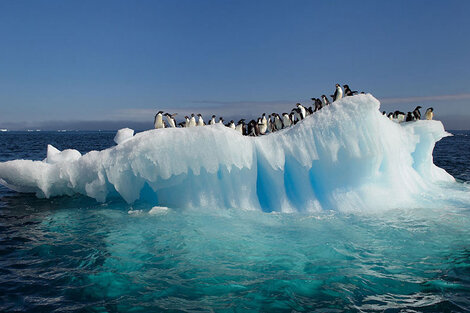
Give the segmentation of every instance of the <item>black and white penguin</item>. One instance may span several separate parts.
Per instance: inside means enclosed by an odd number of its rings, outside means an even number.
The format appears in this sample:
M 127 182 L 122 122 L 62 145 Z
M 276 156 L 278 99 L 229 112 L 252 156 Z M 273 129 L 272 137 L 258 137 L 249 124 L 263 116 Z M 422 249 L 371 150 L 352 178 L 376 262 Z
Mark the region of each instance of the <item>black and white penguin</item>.
M 251 120 L 248 124 L 248 136 L 257 136 L 259 135 L 259 131 L 258 124 L 255 120 Z
M 185 127 L 189 127 L 190 121 L 189 117 L 187 116 L 185 116 L 184 128 Z
M 219 121 L 218 123 L 223 125 L 224 124 L 224 120 L 222 116 L 221 118 L 220 116 Z
M 163 111 L 159 111 L 155 116 L 154 121 L 154 128 L 156 129 L 165 128 L 165 124 L 163 120 Z
M 166 117 L 168 125 L 169 125 L 169 127 L 175 128 L 176 126 L 176 122 L 174 118 L 177 114 L 177 113 L 172 114 L 166 113 L 163 115 Z
M 197 126 L 205 126 L 205 124 L 203 118 L 201 114 L 197 114 L 198 118 L 197 122 Z
M 394 112 L 393 117 L 394 118 L 396 122 L 400 123 L 405 121 L 406 119 L 406 117 L 405 113 L 397 110 L 397 111 Z
M 351 90 L 348 85 L 343 85 L 344 89 L 344 92 L 346 96 L 353 96 L 353 95 L 358 93 L 358 91 L 351 91 Z
M 236 126 L 233 120 L 232 120 L 227 124 L 227 128 L 228 127 L 234 130 L 236 129 Z
M 290 127 L 292 123 L 292 120 L 291 122 L 290 117 L 288 113 L 282 113 L 283 118 L 282 121 L 284 128 Z
M 323 107 L 329 105 L 330 103 L 327 97 L 325 96 L 327 95 L 322 95 L 321 97 L 322 99 Z
M 267 120 L 266 115 L 267 114 L 263 113 L 261 119 L 262 123 L 267 126 L 266 127 L 266 129 L 268 124 Z
M 267 132 L 273 132 L 273 127 L 271 119 L 271 115 L 268 115 L 267 122 Z
M 267 131 L 267 124 L 263 123 L 262 118 L 258 118 L 258 122 L 257 122 L 260 136 L 261 135 L 265 135 Z
M 420 108 L 421 110 L 421 106 L 418 106 L 414 109 L 413 114 L 415 120 L 420 120 L 421 118 L 421 114 L 419 110 Z
M 302 120 L 301 114 L 301 110 L 298 108 L 293 108 L 291 112 L 291 120 L 295 125 L 298 121 Z
M 261 123 L 262 123 L 265 130 L 264 133 L 268 132 L 268 122 L 266 116 L 266 114 L 264 113 L 262 114 Z M 260 130 L 261 132 L 261 129 Z
M 313 112 L 315 112 L 319 111 L 322 107 L 322 101 L 319 99 L 315 98 L 311 98 L 312 101 L 314 101 L 314 108 Z
M 433 118 L 433 108 L 431 107 L 427 109 L 425 113 L 425 116 L 426 120 L 432 120 Z
M 274 113 L 273 112 L 274 120 L 274 124 L 276 131 L 281 129 L 283 128 L 283 124 L 281 119 L 279 115 L 280 114 Z
M 404 121 L 409 122 L 414 120 L 414 117 L 412 113 L 410 112 L 408 112 L 406 116 L 406 120 Z
M 334 94 L 332 95 L 331 96 L 333 100 L 333 102 L 334 102 L 341 99 L 343 96 L 343 91 L 340 85 L 338 84 L 336 84 L 336 89 Z
M 209 125 L 215 125 L 216 123 L 215 118 L 217 117 L 214 115 L 212 115 L 210 122 L 209 120 Z
M 296 104 L 296 105 L 299 110 L 300 108 L 300 110 L 301 119 L 304 119 L 305 118 L 307 114 L 306 115 L 306 110 L 304 106 L 303 106 L 299 103 Z
M 190 115 L 192 116 L 190 117 L 188 127 L 195 127 L 196 125 L 196 119 L 194 113 Z
M 310 115 L 313 114 L 314 110 L 313 112 L 313 109 L 311 105 L 307 110 L 308 114 L 306 115 Z
M 245 127 L 245 121 L 246 120 L 243 119 L 239 120 L 235 128 L 236 131 L 240 132 L 241 135 L 244 135 Z
M 293 112 L 292 111 L 289 115 L 289 117 L 291 121 L 291 125 L 294 125 L 301 120 L 297 119 L 296 121 L 296 117 L 295 117 Z

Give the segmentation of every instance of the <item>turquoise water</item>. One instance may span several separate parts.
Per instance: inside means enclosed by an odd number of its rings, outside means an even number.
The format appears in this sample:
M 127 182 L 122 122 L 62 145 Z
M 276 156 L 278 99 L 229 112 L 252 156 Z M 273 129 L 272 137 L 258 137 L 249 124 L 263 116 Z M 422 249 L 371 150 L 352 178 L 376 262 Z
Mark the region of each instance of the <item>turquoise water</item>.
M 151 206 L 144 203 L 129 205 L 120 201 L 99 204 L 90 199 L 78 196 L 43 199 L 16 193 L 0 186 L 0 311 L 63 312 L 149 312 L 167 311 L 268 312 L 316 311 L 325 312 L 364 311 L 409 312 L 418 311 L 441 312 L 470 310 L 470 207 L 448 206 L 434 209 L 414 208 L 399 208 L 387 211 L 346 214 L 330 211 L 311 215 L 267 213 L 238 210 L 201 210 L 178 208 L 150 213 Z M 43 159 L 45 154 L 45 143 L 52 143 L 60 149 L 76 147 L 83 152 L 112 145 L 112 133 L 79 133 L 11 134 L 0 137 L 0 160 L 19 158 Z M 466 131 L 444 139 L 437 145 L 434 155 L 436 163 L 458 178 L 462 187 L 469 182 L 470 140 Z

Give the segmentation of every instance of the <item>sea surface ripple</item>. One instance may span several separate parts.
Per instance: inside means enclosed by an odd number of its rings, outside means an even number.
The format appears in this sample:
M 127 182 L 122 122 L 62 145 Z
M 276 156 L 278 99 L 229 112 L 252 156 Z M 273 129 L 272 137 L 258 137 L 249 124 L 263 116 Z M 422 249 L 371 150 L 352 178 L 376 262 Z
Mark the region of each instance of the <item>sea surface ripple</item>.
M 184 208 L 153 209 L 144 203 L 128 204 L 117 200 L 101 204 L 82 196 L 38 199 L 32 195 L 19 194 L 0 186 L 0 312 L 142 312 L 178 311 L 191 312 L 304 312 L 309 311 L 332 312 L 464 312 L 470 310 L 470 208 L 444 207 L 438 209 L 400 208 L 383 212 L 346 214 L 330 211 L 312 215 L 267 213 L 238 210 L 192 210 Z M 35 133 L 7 132 L 0 134 L 0 161 L 22 158 L 40 160 L 45 158 L 46 145 L 50 143 L 60 149 L 74 148 L 83 153 L 112 146 L 114 133 L 98 132 Z M 464 184 L 470 183 L 470 132 L 456 130 L 453 137 L 443 138 L 436 146 L 433 160 Z

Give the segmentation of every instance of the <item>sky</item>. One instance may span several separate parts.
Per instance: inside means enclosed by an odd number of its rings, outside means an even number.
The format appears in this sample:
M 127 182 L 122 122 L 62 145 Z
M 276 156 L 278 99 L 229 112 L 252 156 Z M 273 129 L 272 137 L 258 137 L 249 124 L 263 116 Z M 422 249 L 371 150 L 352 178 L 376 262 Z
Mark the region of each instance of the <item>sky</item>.
M 140 129 L 152 128 L 155 113 L 160 110 L 179 113 L 178 118 L 190 113 L 215 114 L 228 118 L 257 116 L 264 112 L 281 112 L 290 110 L 298 101 L 310 106 L 309 98 L 333 94 L 335 83 L 348 84 L 354 90 L 369 92 L 381 101 L 381 110 L 411 112 L 416 105 L 434 108 L 435 118 L 443 121 L 446 129 L 470 129 L 470 1 L 417 1 L 230 1 L 180 0 L 156 1 L 86 1 L 52 0 L 44 1 L 0 0 L 0 127 L 13 130 L 28 129 L 114 129 L 125 127 Z

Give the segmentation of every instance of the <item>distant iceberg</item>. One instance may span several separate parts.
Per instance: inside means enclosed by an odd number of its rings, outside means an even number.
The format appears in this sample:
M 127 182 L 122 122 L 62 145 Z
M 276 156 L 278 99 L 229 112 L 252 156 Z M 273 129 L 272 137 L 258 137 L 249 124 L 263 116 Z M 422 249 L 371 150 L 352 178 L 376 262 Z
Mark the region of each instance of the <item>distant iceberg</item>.
M 49 197 L 81 193 L 102 202 L 112 197 L 121 197 L 130 204 L 136 201 L 149 201 L 153 207 L 191 207 L 236 208 L 283 212 L 333 210 L 379 209 L 430 204 L 443 194 L 442 185 L 456 184 L 453 177 L 433 164 L 432 152 L 436 141 L 448 135 L 440 121 L 420 121 L 398 124 L 379 113 L 380 103 L 371 94 L 343 98 L 311 115 L 291 128 L 260 137 L 246 137 L 222 125 L 188 128 L 170 128 L 146 131 L 134 135 L 131 129 L 120 130 L 115 139 L 118 145 L 102 151 L 92 151 L 82 156 L 77 150 L 59 151 L 50 145 L 45 161 L 17 160 L 0 163 L 0 183 L 19 192 L 35 193 L 39 197 Z

